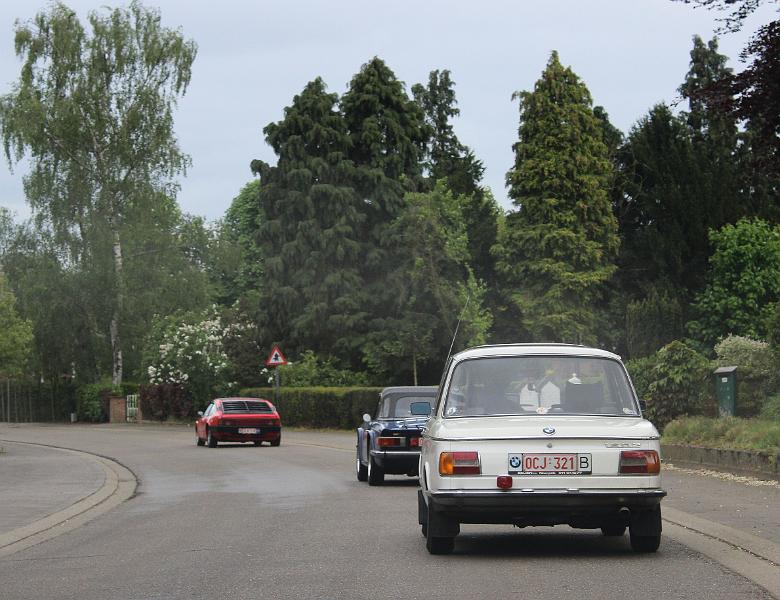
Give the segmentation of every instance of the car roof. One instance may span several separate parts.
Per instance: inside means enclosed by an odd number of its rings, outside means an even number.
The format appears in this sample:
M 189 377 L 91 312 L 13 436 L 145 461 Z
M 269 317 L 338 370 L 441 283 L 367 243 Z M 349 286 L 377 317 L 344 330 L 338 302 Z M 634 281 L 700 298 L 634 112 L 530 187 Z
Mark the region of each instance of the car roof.
M 588 356 L 621 360 L 620 356 L 606 350 L 574 344 L 546 343 L 517 343 L 515 344 L 505 344 L 485 345 L 467 349 L 454 355 L 453 360 L 458 361 L 473 358 L 504 356 L 555 355 L 564 356 Z
M 387 387 L 382 390 L 380 395 L 383 397 L 394 395 L 415 394 L 426 396 L 435 396 L 439 386 L 393 386 L 391 387 Z
M 219 402 L 226 401 L 256 401 L 271 402 L 268 400 L 263 398 L 253 397 L 226 397 L 222 398 L 217 398 L 214 400 Z

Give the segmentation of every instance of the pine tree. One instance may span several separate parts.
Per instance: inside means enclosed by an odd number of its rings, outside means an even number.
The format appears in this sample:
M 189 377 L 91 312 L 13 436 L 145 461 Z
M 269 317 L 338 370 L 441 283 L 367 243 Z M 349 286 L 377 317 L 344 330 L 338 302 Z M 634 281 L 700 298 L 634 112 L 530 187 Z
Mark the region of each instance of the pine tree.
M 489 251 L 496 242 L 499 207 L 491 194 L 480 185 L 484 169 L 482 162 L 477 159 L 471 149 L 461 143 L 455 133 L 451 121 L 461 113 L 458 107 L 452 79 L 448 70 L 430 72 L 427 87 L 417 83 L 412 89 L 415 100 L 423 112 L 429 135 L 424 163 L 433 186 L 439 179 L 445 179 L 449 188 L 462 202 L 462 214 L 465 219 L 471 265 L 477 278 L 493 286 L 494 280 L 494 260 Z
M 535 341 L 596 342 L 597 310 L 604 284 L 614 272 L 613 258 L 618 248 L 617 223 L 613 215 L 608 194 L 612 168 L 599 121 L 594 115 L 589 91 L 572 70 L 561 65 L 554 51 L 534 91 L 515 94 L 520 101 L 519 141 L 514 145 L 515 166 L 506 176 L 516 210 L 508 216 L 499 240 L 497 268 L 512 290 L 512 299 L 522 315 L 524 326 Z
M 326 93 L 324 82 L 318 78 L 308 84 L 285 110 L 284 119 L 264 128 L 267 140 L 279 158 L 276 166 L 272 167 L 260 161 L 253 161 L 252 168 L 260 177 L 260 200 L 263 216 L 257 235 L 259 251 L 264 261 L 264 275 L 261 283 L 261 306 L 268 319 L 265 325 L 271 338 L 285 343 L 290 352 L 307 349 L 338 357 L 346 361 L 357 354 L 365 324 L 365 287 L 360 270 L 363 248 L 361 241 L 364 218 L 361 202 L 353 187 L 355 174 L 352 163 L 346 156 L 349 144 L 345 122 L 337 109 L 338 95 Z
M 407 191 L 417 191 L 421 184 L 421 162 L 426 132 L 421 112 L 417 105 L 407 97 L 403 84 L 382 60 L 376 57 L 363 66 L 351 81 L 348 91 L 341 98 L 341 108 L 347 127 L 350 143 L 347 157 L 359 168 L 358 190 L 363 195 L 370 210 L 368 222 L 372 225 L 386 223 L 393 219 L 402 207 L 403 194 Z

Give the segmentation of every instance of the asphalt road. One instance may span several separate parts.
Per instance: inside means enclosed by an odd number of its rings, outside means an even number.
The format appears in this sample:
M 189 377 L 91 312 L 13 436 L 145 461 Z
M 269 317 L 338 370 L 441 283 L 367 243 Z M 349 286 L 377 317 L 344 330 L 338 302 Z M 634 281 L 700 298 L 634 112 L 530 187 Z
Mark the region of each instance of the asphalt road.
M 281 448 L 226 445 L 213 449 L 195 447 L 193 430 L 174 427 L 74 427 L 60 426 L 1 430 L 1 438 L 37 441 L 112 457 L 133 470 L 140 482 L 136 496 L 102 516 L 66 534 L 0 559 L 0 596 L 1 600 L 44 599 L 140 599 L 403 598 L 527 598 L 531 599 L 646 598 L 771 599 L 764 589 L 672 539 L 665 538 L 657 555 L 635 555 L 629 550 L 628 539 L 608 539 L 599 533 L 559 527 L 520 530 L 507 526 L 463 526 L 452 556 L 429 556 L 416 521 L 416 480 L 389 476 L 387 485 L 375 488 L 356 481 L 350 435 L 284 432 Z

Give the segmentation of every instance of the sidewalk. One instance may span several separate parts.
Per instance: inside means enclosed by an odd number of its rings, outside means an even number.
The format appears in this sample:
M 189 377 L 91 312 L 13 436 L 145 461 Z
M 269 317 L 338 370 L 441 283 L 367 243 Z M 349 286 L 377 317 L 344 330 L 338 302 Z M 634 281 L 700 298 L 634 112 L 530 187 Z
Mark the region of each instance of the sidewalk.
M 99 489 L 105 481 L 105 474 L 99 466 L 76 455 L 52 448 L 2 441 L 4 451 L 0 456 L 0 535 L 34 522 L 58 511 L 65 509 Z M 3 432 L 14 431 L 6 427 Z

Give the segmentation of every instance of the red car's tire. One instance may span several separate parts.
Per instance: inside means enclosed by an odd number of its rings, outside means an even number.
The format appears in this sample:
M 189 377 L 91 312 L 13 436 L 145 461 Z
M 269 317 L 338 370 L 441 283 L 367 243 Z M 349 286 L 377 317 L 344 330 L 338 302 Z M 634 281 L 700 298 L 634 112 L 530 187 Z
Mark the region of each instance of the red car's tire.
M 196 442 L 197 446 L 204 446 L 206 442 L 202 439 L 196 434 Z
M 280 446 L 281 442 L 281 432 L 279 436 L 277 439 L 270 442 L 270 445 L 276 447 Z
M 216 439 L 213 435 L 210 429 L 208 429 L 207 432 L 207 442 L 206 442 L 209 448 L 216 448 L 218 443 Z

